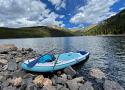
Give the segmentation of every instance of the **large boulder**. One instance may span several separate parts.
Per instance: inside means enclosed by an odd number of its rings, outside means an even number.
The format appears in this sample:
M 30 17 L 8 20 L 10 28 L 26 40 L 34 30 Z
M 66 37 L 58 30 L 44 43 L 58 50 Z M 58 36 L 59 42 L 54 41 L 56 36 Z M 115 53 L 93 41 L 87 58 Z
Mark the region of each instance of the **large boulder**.
M 116 82 L 108 80 L 105 80 L 104 85 L 103 86 L 104 90 L 124 90 L 124 88 L 120 86 L 120 84 Z
M 71 76 L 72 77 L 76 76 L 77 74 L 77 72 L 71 67 L 66 68 L 64 69 L 64 73 L 66 73 L 66 74 Z
M 88 81 L 80 87 L 79 90 L 94 90 L 94 89 L 91 82 Z
M 93 69 L 91 69 L 89 73 L 91 76 L 99 79 L 106 78 L 106 77 L 105 73 L 100 70 L 101 69 L 95 68 Z

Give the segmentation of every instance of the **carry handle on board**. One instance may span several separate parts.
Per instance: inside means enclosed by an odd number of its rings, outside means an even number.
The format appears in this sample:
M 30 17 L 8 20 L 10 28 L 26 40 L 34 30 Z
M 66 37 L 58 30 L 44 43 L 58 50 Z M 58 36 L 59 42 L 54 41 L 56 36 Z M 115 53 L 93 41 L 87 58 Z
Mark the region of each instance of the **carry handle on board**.
M 55 47 L 54 49 L 48 52 L 41 56 L 41 55 L 35 60 L 32 61 L 27 64 L 27 67 L 31 68 L 36 65 L 36 62 L 37 64 L 40 58 L 41 57 L 49 53 L 50 53 L 56 49 Z

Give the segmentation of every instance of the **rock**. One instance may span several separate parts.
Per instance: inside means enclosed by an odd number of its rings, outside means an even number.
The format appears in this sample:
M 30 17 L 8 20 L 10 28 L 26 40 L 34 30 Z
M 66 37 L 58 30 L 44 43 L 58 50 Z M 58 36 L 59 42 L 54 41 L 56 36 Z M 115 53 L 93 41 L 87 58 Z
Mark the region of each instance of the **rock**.
M 99 79 L 106 78 L 105 72 L 104 74 L 100 69 L 96 68 L 92 69 L 91 69 L 89 73 L 90 73 L 91 76 Z
M 28 48 L 26 49 L 25 50 L 30 52 L 34 50 L 32 48 Z
M 0 49 L 0 54 L 8 54 L 9 50 L 1 48 Z
M 77 83 L 84 83 L 84 81 L 83 77 L 78 77 L 71 80 L 68 80 L 68 82 Z
M 21 85 L 20 90 L 26 90 L 27 86 L 28 85 L 25 84 Z
M 73 78 L 69 75 L 67 75 L 67 79 L 70 80 Z
M 67 85 L 70 90 L 78 90 L 79 87 L 77 83 L 75 82 L 67 82 Z
M 58 84 L 62 84 L 62 85 L 66 84 L 67 80 L 67 79 L 59 77 L 58 78 L 57 80 L 56 78 L 56 83 Z
M 17 47 L 13 44 L 3 44 L 5 45 L 0 45 L 0 49 L 3 48 L 1 49 L 5 49 L 8 50 L 6 49 L 16 51 L 17 49 Z
M 12 84 L 17 87 L 17 86 L 21 86 L 22 80 L 22 79 L 23 78 L 20 77 L 16 78 L 12 80 Z
M 3 71 L 7 70 L 8 66 L 8 63 L 6 66 L 5 64 L 2 68 L 2 70 L 5 70 Z
M 94 89 L 91 82 L 88 81 L 80 87 L 79 90 L 94 90 Z
M 16 59 L 15 57 L 16 63 L 22 62 L 21 61 L 23 60 L 22 57 L 17 57 Z
M 46 86 L 52 86 L 52 81 L 50 79 L 46 78 L 44 78 L 43 85 Z
M 66 74 L 62 74 L 60 77 L 67 79 L 67 75 Z
M 0 75 L 0 82 L 1 82 L 4 76 Z
M 103 86 L 104 90 L 124 90 L 124 88 L 120 86 L 120 84 L 116 82 L 108 80 L 105 80 L 104 85 Z
M 8 86 L 10 87 L 4 87 L 3 90 L 16 90 L 16 87 Z
M 32 77 L 28 77 L 28 78 L 23 79 L 22 84 L 30 85 L 32 83 L 33 79 Z
M 9 86 L 9 82 L 8 81 L 4 81 L 2 84 L 3 87 L 5 87 Z
M 59 90 L 70 90 L 68 88 L 64 87 Z
M 8 61 L 5 59 L 0 59 L 0 64 L 3 65 L 7 64 Z
M 37 90 L 37 89 L 34 84 L 29 84 L 31 85 L 28 85 L 26 90 Z
M 56 89 L 59 90 L 64 87 L 62 86 L 64 85 L 57 84 Z
M 5 54 L 0 54 L 0 58 L 2 59 L 6 58 L 7 55 Z
M 66 74 L 71 76 L 72 77 L 76 76 L 77 74 L 77 72 L 71 67 L 66 68 L 64 69 L 64 73 L 66 73 Z
M 3 90 L 3 88 L 1 84 L 0 85 L 0 90 Z
M 17 65 L 15 60 L 12 60 L 8 62 L 8 69 L 9 71 L 13 71 L 17 70 Z
M 56 90 L 56 87 L 54 86 L 43 86 L 42 90 Z
M 40 75 L 36 77 L 33 81 L 34 84 L 40 87 L 43 87 L 44 78 L 43 75 Z

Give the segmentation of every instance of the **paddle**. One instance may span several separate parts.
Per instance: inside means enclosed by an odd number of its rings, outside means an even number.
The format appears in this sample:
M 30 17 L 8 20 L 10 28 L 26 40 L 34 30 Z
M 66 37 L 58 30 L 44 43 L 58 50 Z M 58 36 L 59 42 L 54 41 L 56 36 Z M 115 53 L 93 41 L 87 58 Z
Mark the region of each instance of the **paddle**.
M 49 53 L 50 53 L 56 49 L 55 47 L 54 49 L 48 52 L 41 56 L 41 55 L 36 59 L 32 61 L 27 64 L 27 67 L 31 68 L 36 65 L 37 62 L 38 64 L 39 59 L 43 56 Z
M 59 54 L 55 61 L 53 68 L 53 72 L 54 70 L 54 69 L 59 58 L 60 54 Z

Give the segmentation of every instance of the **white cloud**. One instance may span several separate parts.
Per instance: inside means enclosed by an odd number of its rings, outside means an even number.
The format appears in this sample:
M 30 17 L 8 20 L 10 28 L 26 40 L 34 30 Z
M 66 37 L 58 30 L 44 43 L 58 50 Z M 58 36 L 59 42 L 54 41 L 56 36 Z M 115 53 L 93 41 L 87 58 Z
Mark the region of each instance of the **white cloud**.
M 50 2 L 54 5 L 55 5 L 56 10 L 59 10 L 61 8 L 65 8 L 66 7 L 66 3 L 65 0 L 47 0 Z
M 63 22 L 59 21 L 56 20 L 56 19 L 61 16 L 53 12 L 51 12 L 48 8 L 47 10 L 47 6 L 39 0 L 0 0 L 0 26 L 9 27 L 19 27 L 34 26 L 49 25 L 49 24 L 58 25 L 63 24 Z
M 120 11 L 125 9 L 125 7 L 122 7 L 119 9 Z
M 115 3 L 119 0 L 100 0 L 102 1 L 98 0 L 87 0 L 87 4 L 86 5 L 79 8 L 78 11 L 70 20 L 71 23 L 79 24 L 82 23 L 87 23 L 94 24 L 99 22 L 117 13 L 112 11 L 111 10 L 111 6 L 115 4 L 113 3 Z

